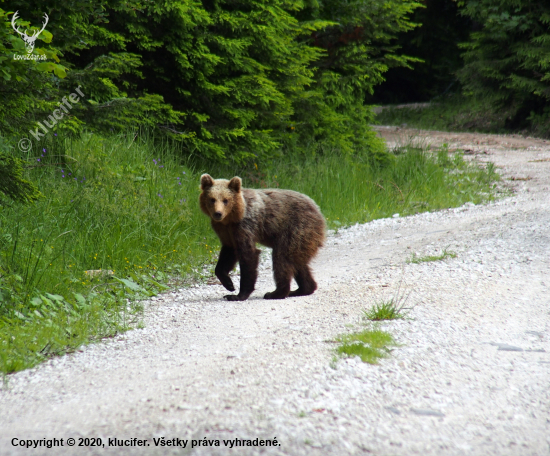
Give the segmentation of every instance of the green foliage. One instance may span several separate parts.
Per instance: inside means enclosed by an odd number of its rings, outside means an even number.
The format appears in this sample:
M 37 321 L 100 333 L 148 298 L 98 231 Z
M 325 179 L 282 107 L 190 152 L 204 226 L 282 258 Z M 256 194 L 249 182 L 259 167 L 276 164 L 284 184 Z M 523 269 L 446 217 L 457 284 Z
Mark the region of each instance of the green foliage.
M 237 162 L 271 157 L 280 147 L 294 112 L 294 104 L 305 97 L 306 86 L 314 80 L 310 65 L 321 53 L 308 45 L 299 37 L 323 24 L 310 24 L 305 29 L 286 9 L 294 9 L 293 3 L 276 0 L 267 2 L 242 1 L 238 2 L 218 1 L 208 3 L 176 2 L 165 4 L 144 4 L 140 11 L 117 11 L 105 28 L 125 38 L 121 48 L 141 55 L 146 65 L 142 68 L 144 79 L 136 82 L 136 90 L 160 95 L 182 114 L 181 120 L 168 122 L 167 129 L 179 132 L 187 151 L 218 160 L 229 158 Z
M 0 193 L 10 198 L 15 201 L 22 203 L 29 203 L 37 200 L 42 196 L 37 187 L 33 184 L 23 178 L 23 161 L 0 150 Z
M 366 329 L 360 332 L 342 335 L 335 340 L 340 344 L 336 350 L 337 355 L 341 357 L 353 357 L 358 356 L 364 362 L 371 364 L 376 364 L 380 358 L 386 358 L 390 352 L 390 348 L 398 345 L 395 341 L 392 335 L 375 327 L 372 329 Z
M 83 70 L 74 70 L 70 73 L 65 85 L 67 89 L 78 86 L 83 87 L 86 97 L 72 112 L 82 119 L 87 126 L 95 131 L 107 133 L 125 130 L 129 126 L 156 127 L 165 125 L 164 131 L 169 134 L 175 132 L 167 128 L 165 124 L 176 124 L 181 121 L 183 114 L 175 110 L 159 95 L 145 93 L 141 96 L 130 97 L 127 92 L 132 86 L 127 79 L 132 77 L 143 78 L 140 68 L 142 63 L 139 55 L 122 52 L 99 56 Z M 181 134 L 178 139 L 190 136 Z
M 401 280 L 394 296 L 388 300 L 377 303 L 368 310 L 364 311 L 364 318 L 367 320 L 376 321 L 400 319 L 404 319 L 406 315 L 413 307 L 406 307 L 406 304 L 412 292 L 412 289 L 407 293 L 400 291 L 403 284 L 403 280 Z
M 252 184 L 270 187 L 290 188 L 309 195 L 319 204 L 330 228 L 337 229 L 342 226 L 391 216 L 396 213 L 404 216 L 421 212 L 460 206 L 470 201 L 476 204 L 492 200 L 497 190 L 496 181 L 500 178 L 495 173 L 466 162 L 462 153 L 451 153 L 444 146 L 437 155 L 419 148 L 406 145 L 397 155 L 391 154 L 391 160 L 383 166 L 376 162 L 348 161 L 336 150 L 327 149 L 324 155 L 313 157 L 309 154 L 300 158 L 291 157 L 275 162 L 268 168 L 261 168 L 256 172 L 244 174 L 246 186 Z
M 361 154 L 375 158 L 382 156 L 381 145 L 370 128 L 372 113 L 363 103 L 364 95 L 382 80 L 382 73 L 392 66 L 409 64 L 413 59 L 400 56 L 391 42 L 396 33 L 413 27 L 406 17 L 419 5 L 413 1 L 391 0 L 360 1 L 344 4 L 337 2 L 303 4 L 285 0 L 253 1 L 249 0 L 198 2 L 183 0 L 168 3 L 95 0 L 60 4 L 55 0 L 13 0 L 13 7 L 25 12 L 34 21 L 46 11 L 51 17 L 50 28 L 57 47 L 63 54 L 63 63 L 69 70 L 64 81 L 52 80 L 49 85 L 37 82 L 33 86 L 48 87 L 41 99 L 51 103 L 33 107 L 27 123 L 40 120 L 49 115 L 62 98 L 81 85 L 86 97 L 57 127 L 68 133 L 79 133 L 84 125 L 97 131 L 122 131 L 128 126 L 156 126 L 182 143 L 182 152 L 220 161 L 228 160 L 240 164 L 268 161 L 290 151 L 324 152 L 309 146 L 319 141 L 348 155 Z M 10 117 L 10 126 L 14 125 L 16 117 Z M 28 127 L 13 130 L 21 133 Z
M 24 164 L 23 160 L 13 156 L 11 152 L 11 148 L 4 137 L 0 136 L 0 195 L 3 195 L 18 203 L 30 203 L 39 199 L 42 195 L 34 184 L 25 179 L 25 173 L 23 168 Z M 5 204 L 0 198 L 0 205 Z
M 369 127 L 373 120 L 373 114 L 370 107 L 364 104 L 365 96 L 373 93 L 374 86 L 383 81 L 383 73 L 395 66 L 408 66 L 417 59 L 399 55 L 398 46 L 392 43 L 397 34 L 412 29 L 415 25 L 406 18 L 420 4 L 412 1 L 390 0 L 375 0 L 370 2 L 356 1 L 349 2 L 329 1 L 317 4 L 307 9 L 301 16 L 306 18 L 333 21 L 331 25 L 312 33 L 313 45 L 325 49 L 326 53 L 314 63 L 316 73 L 310 96 L 298 106 L 296 118 L 307 139 L 315 138 L 345 153 L 357 152 L 374 154 L 377 146 L 374 133 Z
M 542 114 L 550 99 L 550 3 L 544 0 L 534 0 L 526 2 L 515 0 L 482 0 L 476 1 L 464 0 L 459 2 L 463 13 L 481 25 L 481 30 L 471 34 L 470 42 L 463 44 L 465 65 L 458 74 L 467 94 L 477 95 L 493 103 L 496 109 L 513 105 L 515 111 L 509 118 L 508 126 L 516 128 L 526 124 L 526 119 L 531 115 Z
M 181 278 L 199 275 L 216 255 L 215 237 L 206 218 L 196 208 L 199 173 L 180 163 L 167 145 L 131 131 L 126 136 L 105 138 L 86 133 L 77 141 L 51 135 L 46 140 L 41 154 L 26 161 L 31 180 L 37 183 L 45 197 L 28 206 L 0 206 L 0 367 L 0 372 L 9 372 L 29 367 L 50 356 L 72 350 L 84 343 L 117 333 L 135 325 L 139 306 L 136 302 L 168 288 L 166 283 L 182 285 Z
M 90 293 L 85 297 L 78 293 L 73 294 L 66 298 L 58 294 L 42 293 L 35 296 L 24 309 L 15 309 L 9 315 L 4 312 L 0 315 L 0 372 L 5 373 L 15 372 L 31 367 L 48 358 L 70 352 L 81 346 L 105 337 L 111 337 L 123 331 L 136 326 L 140 308 L 139 304 L 135 302 L 128 304 L 126 300 L 129 296 L 120 290 L 116 290 L 116 296 Z M 9 296 L 10 287 L 6 287 L 5 277 L 0 283 L 0 305 L 4 304 L 4 299 Z M 18 276 L 9 276 L 13 281 L 17 282 Z
M 63 78 L 66 74 L 66 67 L 59 63 L 58 51 L 50 47 L 40 47 L 36 46 L 31 54 L 27 54 L 24 41 L 14 30 L 11 23 L 11 14 L 0 8 L 0 92 L 2 96 L 2 102 L 0 106 L 0 132 L 5 136 L 16 135 L 32 126 L 32 112 L 44 110 L 54 110 L 53 105 L 46 100 L 56 90 L 52 81 L 52 72 L 55 78 Z M 37 38 L 44 43 L 50 43 L 53 37 L 46 28 Z M 22 32 L 28 29 L 29 22 L 19 19 L 15 22 Z M 34 30 L 40 30 L 36 27 L 30 27 L 29 35 Z M 48 60 L 41 60 L 44 56 Z
M 404 306 L 404 302 L 398 302 L 393 299 L 389 299 L 391 300 L 375 304 L 370 310 L 366 311 L 364 315 L 367 320 L 376 321 L 402 319 L 405 317 L 403 311 L 406 310 Z
M 54 9 L 54 16 L 48 25 L 56 36 L 57 47 L 36 47 L 28 60 L 23 41 L 11 26 L 11 13 L 0 10 L 0 70 L 3 76 L 0 80 L 0 90 L 3 94 L 4 102 L 0 107 L 0 130 L 4 136 L 17 140 L 22 137 L 30 137 L 29 131 L 35 131 L 38 123 L 48 118 L 59 106 L 62 99 L 72 93 L 79 85 L 86 96 L 60 120 L 55 122 L 55 131 L 80 135 L 84 124 L 98 131 L 111 131 L 134 126 L 155 126 L 172 122 L 178 122 L 182 114 L 175 111 L 157 94 L 139 94 L 135 97 L 128 97 L 127 88 L 131 87 L 129 79 L 143 77 L 137 68 L 141 66 L 140 56 L 127 53 L 100 55 L 82 69 L 77 69 L 69 60 L 59 64 L 62 53 L 73 52 L 89 47 L 92 42 L 96 44 L 117 41 L 116 35 L 106 33 L 99 24 L 106 21 L 104 16 L 95 17 L 97 12 L 89 9 L 89 2 L 81 2 L 78 12 L 68 8 Z M 47 10 L 52 17 L 52 12 L 45 2 L 14 2 L 14 6 L 28 13 L 30 17 L 40 17 Z M 52 43 L 53 34 L 45 29 L 37 38 L 46 43 Z M 18 19 L 17 24 L 23 32 L 30 22 Z M 35 144 L 35 149 L 40 150 L 39 144 Z M 31 32 L 38 27 L 30 27 Z M 90 40 L 86 44 L 84 36 Z
M 445 131 L 466 131 L 496 133 L 506 133 L 506 120 L 512 113 L 512 108 L 504 108 L 496 110 L 489 103 L 476 97 L 467 97 L 456 93 L 449 96 L 442 97 L 426 106 L 417 107 L 413 106 L 387 107 L 377 114 L 376 122 L 383 125 L 406 125 L 410 128 Z

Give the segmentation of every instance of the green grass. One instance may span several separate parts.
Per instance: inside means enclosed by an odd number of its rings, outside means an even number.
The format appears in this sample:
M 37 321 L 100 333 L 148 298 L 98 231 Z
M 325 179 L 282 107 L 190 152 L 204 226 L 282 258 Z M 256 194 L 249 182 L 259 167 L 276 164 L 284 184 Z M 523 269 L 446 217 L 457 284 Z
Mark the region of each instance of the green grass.
M 496 183 L 499 179 L 494 167 L 480 168 L 464 161 L 462 154 L 451 154 L 443 147 L 434 154 L 420 148 L 403 147 L 398 155 L 394 155 L 390 165 L 376 166 L 366 163 L 354 163 L 334 154 L 300 160 L 291 158 L 262 171 L 265 185 L 293 189 L 307 194 L 319 204 L 331 229 L 356 223 L 364 223 L 380 218 L 390 217 L 397 212 L 402 216 L 451 207 L 458 207 L 469 201 L 478 204 L 493 200 L 497 189 Z
M 336 349 L 336 353 L 338 357 L 353 357 L 358 356 L 364 362 L 372 364 L 376 364 L 379 359 L 387 357 L 391 347 L 398 345 L 390 334 L 377 328 L 367 329 L 360 332 L 342 335 L 335 340 L 340 344 Z
M 72 142 L 54 139 L 29 158 L 31 180 L 37 183 L 45 197 L 37 203 L 27 206 L 14 205 L 0 210 L 0 372 L 11 372 L 27 368 L 52 355 L 69 351 L 91 340 L 115 334 L 136 324 L 137 300 L 165 290 L 171 278 L 201 273 L 204 264 L 210 264 L 217 250 L 217 242 L 206 218 L 197 210 L 198 172 L 176 159 L 173 151 L 156 146 L 147 137 L 117 136 L 105 138 L 89 134 L 80 141 Z M 90 277 L 86 270 L 113 270 L 114 277 Z M 46 292 L 62 298 L 50 300 Z M 128 307 L 127 298 L 135 302 Z
M 436 261 L 440 261 L 444 260 L 448 258 L 456 258 L 458 254 L 445 250 L 439 255 L 429 255 L 420 257 L 413 253 L 411 257 L 406 263 L 420 264 L 419 263 Z
M 376 115 L 376 122 L 382 125 L 405 125 L 409 128 L 446 131 L 461 131 L 491 133 L 511 133 L 506 128 L 506 120 L 513 114 L 513 109 L 495 111 L 489 107 L 487 103 L 454 95 L 446 98 L 440 98 L 431 102 L 428 107 L 413 108 L 403 107 L 399 108 L 393 107 L 387 107 Z
M 532 111 L 528 115 L 524 108 L 518 110 L 518 106 L 512 104 L 506 107 L 496 108 L 485 100 L 455 94 L 444 97 L 439 97 L 431 102 L 428 107 L 386 107 L 376 115 L 376 123 L 384 125 L 403 125 L 409 128 L 415 128 L 431 130 L 475 132 L 504 134 L 517 133 L 546 138 L 550 137 L 550 109 L 546 109 L 543 113 L 537 114 Z
M 391 299 L 376 304 L 371 307 L 371 309 L 364 311 L 364 319 L 372 321 L 380 321 L 387 320 L 404 319 L 409 311 L 412 310 L 412 307 L 406 307 L 407 302 L 412 292 L 412 290 L 406 294 L 401 292 L 401 288 L 403 283 L 403 277 L 400 282 L 396 293 Z
M 76 142 L 52 136 L 28 157 L 28 178 L 37 183 L 45 198 L 32 205 L 0 205 L 0 372 L 7 373 L 30 367 L 49 357 L 70 351 L 99 338 L 111 336 L 139 324 L 140 300 L 167 289 L 212 273 L 219 249 L 219 242 L 198 206 L 200 173 L 207 172 L 217 178 L 239 174 L 247 187 L 276 187 L 293 189 L 308 194 L 318 203 L 332 228 L 389 216 L 397 212 L 403 215 L 461 205 L 469 201 L 479 204 L 494 199 L 498 177 L 492 168 L 482 169 L 466 163 L 459 154 L 453 155 L 443 149 L 434 154 L 418 148 L 404 148 L 383 166 L 344 158 L 335 152 L 301 158 L 293 156 L 268 165 L 259 163 L 245 169 L 218 165 L 190 158 L 173 143 L 158 143 L 144 135 L 130 134 L 107 137 L 88 134 Z M 114 271 L 94 277 L 88 271 Z
M 364 317 L 368 320 L 375 321 L 390 320 L 401 319 L 405 318 L 405 311 L 407 310 L 404 306 L 404 304 L 401 304 L 392 299 L 391 300 L 383 302 L 376 304 L 370 309 L 364 312 Z

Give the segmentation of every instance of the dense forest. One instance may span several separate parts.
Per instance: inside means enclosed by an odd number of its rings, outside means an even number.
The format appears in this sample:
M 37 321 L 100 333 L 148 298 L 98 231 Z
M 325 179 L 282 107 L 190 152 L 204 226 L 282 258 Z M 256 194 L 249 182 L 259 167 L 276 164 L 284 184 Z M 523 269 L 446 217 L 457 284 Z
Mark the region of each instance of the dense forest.
M 230 159 L 239 162 L 254 159 L 268 159 L 285 147 L 322 141 L 348 152 L 369 148 L 372 136 L 367 128 L 373 116 L 364 99 L 382 79 L 388 67 L 407 64 L 411 59 L 401 55 L 394 41 L 397 35 L 414 27 L 408 16 L 420 5 L 414 1 L 386 0 L 355 2 L 226 1 L 198 2 L 184 0 L 175 2 L 90 0 L 71 1 L 10 1 L 10 12 L 2 12 L 3 27 L 1 36 L 3 75 L 0 90 L 5 98 L 0 113 L 3 136 L 16 136 L 32 128 L 37 120 L 49 115 L 62 98 L 81 86 L 86 96 L 56 128 L 77 135 L 84 127 L 105 133 L 137 126 L 151 126 L 183 143 L 185 151 L 216 160 Z M 19 11 L 18 26 L 23 29 L 31 24 L 30 32 L 37 29 L 46 12 L 50 20 L 32 54 L 49 57 L 44 61 L 14 60 L 13 54 L 24 51 L 22 40 L 9 23 L 15 10 Z
M 106 133 L 138 126 L 150 126 L 182 143 L 184 151 L 217 160 L 249 161 L 270 159 L 290 147 L 295 151 L 314 141 L 332 145 L 348 153 L 372 149 L 372 137 L 368 126 L 373 120 L 370 104 L 428 101 L 448 93 L 487 99 L 496 110 L 513 107 L 511 126 L 525 125 L 528 120 L 541 122 L 548 117 L 547 101 L 550 96 L 550 6 L 545 1 L 489 0 L 474 1 L 426 0 L 419 2 L 401 0 L 335 1 L 178 1 L 164 4 L 154 1 L 75 0 L 71 2 L 12 0 L 0 14 L 3 24 L 0 37 L 1 80 L 0 130 L 3 145 L 38 127 L 36 122 L 48 117 L 62 99 L 80 86 L 86 96 L 55 124 L 55 129 L 77 136 L 84 128 Z M 26 54 L 23 33 L 29 36 L 40 30 L 46 14 L 49 19 L 27 61 L 13 56 Z
M 398 35 L 397 42 L 405 54 L 422 59 L 410 68 L 390 69 L 385 75 L 386 81 L 376 88 L 373 96 L 367 100 L 376 103 L 395 103 L 435 101 L 444 104 L 448 98 L 453 98 L 449 111 L 455 115 L 461 112 L 482 109 L 484 117 L 492 117 L 497 121 L 490 124 L 499 132 L 521 132 L 550 136 L 550 3 L 540 0 L 531 1 L 527 0 L 427 0 L 422 4 L 427 8 L 417 8 L 413 14 L 412 21 L 421 25 L 415 29 Z M 475 129 L 486 127 L 481 120 L 470 125 Z

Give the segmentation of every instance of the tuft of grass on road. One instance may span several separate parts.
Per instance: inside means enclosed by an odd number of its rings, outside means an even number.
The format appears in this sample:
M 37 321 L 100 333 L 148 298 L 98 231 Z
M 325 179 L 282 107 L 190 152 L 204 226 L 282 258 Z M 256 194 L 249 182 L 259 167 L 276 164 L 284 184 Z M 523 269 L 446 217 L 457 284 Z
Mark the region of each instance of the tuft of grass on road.
M 401 319 L 405 318 L 406 310 L 403 303 L 400 304 L 393 299 L 388 300 L 374 305 L 371 309 L 364 311 L 364 315 L 365 319 L 372 321 L 377 321 L 390 320 Z
M 417 264 L 425 262 L 441 261 L 450 258 L 456 258 L 457 254 L 451 251 L 444 250 L 440 255 L 436 255 L 418 256 L 414 253 L 412 254 L 411 258 L 407 260 L 407 263 Z
M 372 321 L 380 321 L 387 320 L 404 319 L 409 311 L 415 306 L 405 307 L 412 292 L 412 289 L 407 293 L 402 292 L 401 290 L 403 283 L 403 277 L 400 282 L 397 290 L 394 296 L 388 300 L 377 303 L 368 310 L 364 310 L 364 319 Z
M 381 330 L 377 328 L 367 329 L 362 331 L 339 336 L 336 340 L 339 344 L 335 351 L 338 357 L 353 357 L 357 356 L 364 362 L 371 364 L 377 364 L 379 359 L 387 357 L 390 352 L 390 348 L 398 345 L 395 341 L 390 333 Z

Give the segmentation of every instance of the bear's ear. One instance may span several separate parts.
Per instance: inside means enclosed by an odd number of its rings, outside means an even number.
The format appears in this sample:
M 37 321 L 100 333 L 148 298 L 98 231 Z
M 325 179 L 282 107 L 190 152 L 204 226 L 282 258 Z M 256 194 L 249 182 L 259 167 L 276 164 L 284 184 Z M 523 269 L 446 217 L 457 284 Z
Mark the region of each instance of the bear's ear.
M 209 174 L 203 174 L 201 177 L 201 189 L 204 190 L 205 190 L 213 186 L 214 184 L 214 182 L 212 178 Z
M 236 193 L 239 193 L 241 189 L 242 182 L 240 177 L 236 176 L 232 178 L 228 185 L 229 189 L 230 189 Z

